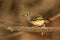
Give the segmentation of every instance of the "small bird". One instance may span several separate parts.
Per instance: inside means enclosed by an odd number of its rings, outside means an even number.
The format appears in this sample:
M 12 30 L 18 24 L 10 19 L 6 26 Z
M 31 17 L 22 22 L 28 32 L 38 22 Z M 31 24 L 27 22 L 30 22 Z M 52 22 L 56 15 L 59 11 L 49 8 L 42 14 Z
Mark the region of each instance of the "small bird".
M 37 16 L 29 13 L 25 15 L 29 22 L 34 25 L 38 27 L 40 27 L 44 28 L 45 26 L 48 22 L 51 22 L 49 19 L 45 18 L 40 15 L 38 16 Z M 44 33 L 45 32 L 40 33 L 43 35 Z
M 49 22 L 50 22 L 52 21 L 48 19 L 41 16 L 42 15 L 37 16 L 32 14 L 29 14 L 25 15 L 28 21 L 32 24 L 36 26 L 39 26 L 40 27 L 48 23 Z

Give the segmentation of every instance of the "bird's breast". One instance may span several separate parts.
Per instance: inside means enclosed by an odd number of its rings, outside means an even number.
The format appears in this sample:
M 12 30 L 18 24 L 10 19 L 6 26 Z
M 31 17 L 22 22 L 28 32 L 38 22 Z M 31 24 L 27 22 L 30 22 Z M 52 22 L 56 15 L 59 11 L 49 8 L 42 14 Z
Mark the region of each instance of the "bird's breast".
M 34 25 L 40 26 L 44 24 L 46 22 L 43 20 L 38 20 L 34 21 L 32 21 L 30 22 Z

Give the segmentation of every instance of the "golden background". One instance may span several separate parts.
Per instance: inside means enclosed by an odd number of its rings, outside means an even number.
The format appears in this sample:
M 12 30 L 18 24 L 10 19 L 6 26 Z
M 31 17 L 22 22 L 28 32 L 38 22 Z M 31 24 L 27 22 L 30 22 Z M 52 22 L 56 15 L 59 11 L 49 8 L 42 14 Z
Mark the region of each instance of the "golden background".
M 36 15 L 41 15 L 47 18 L 50 18 L 54 16 L 59 13 L 60 13 L 60 0 L 0 0 L 0 22 L 8 24 L 13 24 L 20 25 L 18 24 L 26 26 L 30 26 L 30 24 L 23 15 L 24 15 L 30 12 Z M 9 39 L 3 38 L 3 40 L 60 40 L 60 32 L 48 32 L 43 35 L 45 36 L 41 36 L 41 33 L 37 32 L 39 33 L 32 32 L 34 33 L 30 33 L 26 32 L 24 34 L 15 36 L 16 37 L 7 38 Z M 8 35 L 12 34 L 13 33 L 17 33 L 15 32 L 11 32 L 7 30 L 3 29 L 0 29 L 0 38 L 5 36 Z M 49 23 L 47 24 L 48 28 L 50 26 L 54 27 L 52 26 L 59 27 L 60 25 L 60 18 L 57 18 L 57 19 L 52 22 L 53 23 Z

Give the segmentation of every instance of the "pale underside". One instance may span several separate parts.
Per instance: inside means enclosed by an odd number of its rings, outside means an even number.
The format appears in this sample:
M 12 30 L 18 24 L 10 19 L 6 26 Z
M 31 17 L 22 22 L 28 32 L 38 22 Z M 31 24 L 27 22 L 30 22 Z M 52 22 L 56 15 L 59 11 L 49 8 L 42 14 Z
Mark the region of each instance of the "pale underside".
M 39 20 L 35 21 L 31 21 L 32 24 L 37 26 L 41 26 L 44 25 L 45 21 L 43 20 Z

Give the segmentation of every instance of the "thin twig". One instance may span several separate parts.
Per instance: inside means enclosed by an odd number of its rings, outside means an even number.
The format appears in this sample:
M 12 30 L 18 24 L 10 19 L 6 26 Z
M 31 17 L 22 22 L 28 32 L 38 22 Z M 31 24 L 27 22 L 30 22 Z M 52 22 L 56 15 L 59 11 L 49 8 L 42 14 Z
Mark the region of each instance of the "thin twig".
M 16 36 L 23 34 L 25 32 L 15 32 L 17 33 L 13 33 L 9 35 L 2 37 L 0 37 L 0 40 L 6 39 Z
M 56 19 L 60 17 L 60 13 L 58 13 L 58 14 L 50 18 L 50 20 L 54 21 Z

